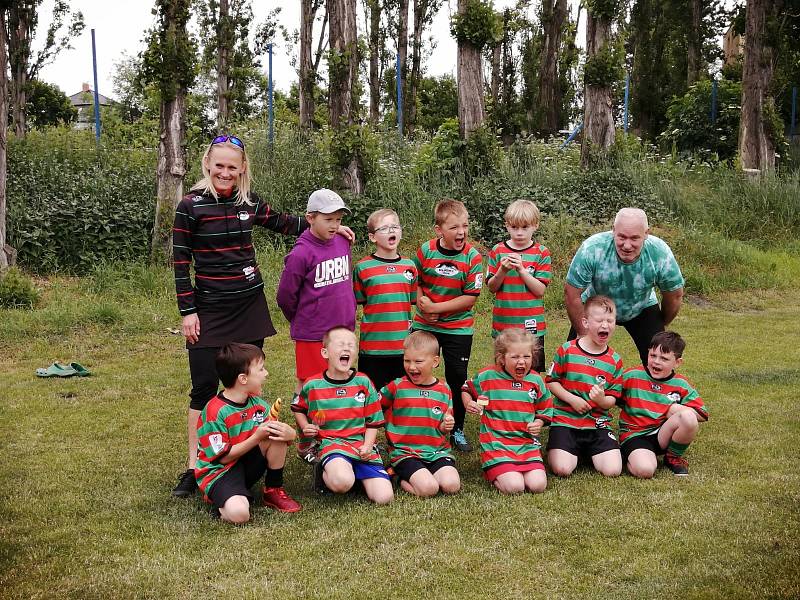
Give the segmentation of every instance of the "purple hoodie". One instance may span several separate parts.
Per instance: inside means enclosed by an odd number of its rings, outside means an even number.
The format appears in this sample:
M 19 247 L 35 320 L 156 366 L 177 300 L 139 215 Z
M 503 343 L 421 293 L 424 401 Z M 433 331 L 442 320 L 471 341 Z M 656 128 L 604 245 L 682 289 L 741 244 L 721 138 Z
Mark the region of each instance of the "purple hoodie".
M 330 328 L 341 325 L 355 330 L 356 303 L 352 285 L 350 244 L 343 236 L 336 234 L 330 241 L 323 241 L 313 235 L 309 229 L 302 233 L 285 259 L 285 267 L 281 275 L 277 293 L 277 303 L 290 324 L 290 335 L 293 340 L 310 341 L 320 341 Z

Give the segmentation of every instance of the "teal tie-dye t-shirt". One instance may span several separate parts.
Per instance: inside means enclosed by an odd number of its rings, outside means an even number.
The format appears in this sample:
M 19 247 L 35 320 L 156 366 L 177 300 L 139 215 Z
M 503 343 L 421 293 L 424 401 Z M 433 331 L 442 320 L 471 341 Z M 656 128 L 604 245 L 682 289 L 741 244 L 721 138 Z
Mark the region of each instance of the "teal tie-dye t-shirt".
M 640 256 L 632 263 L 625 263 L 621 261 L 616 251 L 612 232 L 603 232 L 593 235 L 584 241 L 574 256 L 566 278 L 567 283 L 579 289 L 584 289 L 582 296 L 583 302 L 590 296 L 601 294 L 610 297 L 616 304 L 618 322 L 625 322 L 635 318 L 646 308 L 658 303 L 655 288 L 663 292 L 671 292 L 684 287 L 684 279 L 670 247 L 658 237 L 650 235 L 646 238 Z

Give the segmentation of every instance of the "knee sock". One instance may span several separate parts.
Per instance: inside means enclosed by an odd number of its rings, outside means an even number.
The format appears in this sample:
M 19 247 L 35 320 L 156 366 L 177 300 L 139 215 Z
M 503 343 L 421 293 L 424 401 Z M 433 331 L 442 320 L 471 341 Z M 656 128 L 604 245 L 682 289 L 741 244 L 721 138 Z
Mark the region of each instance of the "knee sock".
M 283 487 L 283 467 L 277 469 L 273 469 L 268 467 L 266 472 L 264 484 L 267 488 Z
M 689 446 L 689 443 L 684 444 L 671 440 L 668 445 L 667 452 L 673 455 L 678 456 L 683 456 Z

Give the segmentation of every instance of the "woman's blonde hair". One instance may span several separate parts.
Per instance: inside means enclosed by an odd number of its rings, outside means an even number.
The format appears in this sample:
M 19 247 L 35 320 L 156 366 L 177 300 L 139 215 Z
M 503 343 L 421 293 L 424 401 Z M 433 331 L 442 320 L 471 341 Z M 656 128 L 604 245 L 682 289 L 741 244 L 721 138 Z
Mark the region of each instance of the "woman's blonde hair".
M 512 345 L 519 344 L 525 344 L 530 345 L 532 355 L 535 355 L 538 345 L 538 339 L 526 330 L 521 328 L 504 329 L 495 340 L 494 347 L 494 357 L 496 365 L 501 366 L 500 361 L 500 357 L 504 356 Z
M 242 169 L 238 176 L 236 184 L 237 196 L 235 206 L 246 204 L 252 207 L 255 203 L 250 200 L 251 178 L 248 155 L 245 149 L 229 141 L 225 141 L 217 144 L 210 143 L 203 155 L 201 163 L 203 178 L 193 185 L 191 190 L 199 190 L 206 194 L 211 194 L 214 198 L 218 200 L 218 194 L 212 183 L 208 166 L 208 161 L 212 150 L 216 147 L 225 147 L 234 149 L 238 151 L 242 154 Z

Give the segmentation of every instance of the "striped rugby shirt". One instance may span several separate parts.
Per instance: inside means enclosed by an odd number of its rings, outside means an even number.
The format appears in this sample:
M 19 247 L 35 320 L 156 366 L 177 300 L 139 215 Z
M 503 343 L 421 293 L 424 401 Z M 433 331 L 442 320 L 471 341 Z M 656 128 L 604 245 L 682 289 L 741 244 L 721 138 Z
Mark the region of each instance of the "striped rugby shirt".
M 374 450 L 365 460 L 360 457 L 356 449 L 363 444 L 367 428 L 380 428 L 385 424 L 378 395 L 369 378 L 362 373 L 352 370 L 350 378 L 343 380 L 330 379 L 324 371 L 306 380 L 300 393 L 291 406 L 291 411 L 304 413 L 309 420 L 320 427 L 320 438 L 319 459 L 323 459 L 334 452 L 356 460 L 382 465 L 382 461 L 378 453 Z
M 643 366 L 639 366 L 625 371 L 622 379 L 623 387 L 622 396 L 619 402 L 621 409 L 619 421 L 621 443 L 636 437 L 653 433 L 667 420 L 667 412 L 672 404 L 679 403 L 695 410 L 703 419 L 708 419 L 708 413 L 698 392 L 684 376 L 674 373 L 666 379 L 654 379 Z
M 404 377 L 395 380 L 383 387 L 380 392 L 381 404 L 386 421 L 385 429 L 387 440 L 390 446 L 390 461 L 393 467 L 404 459 L 413 457 L 424 461 L 431 462 L 451 456 L 450 447 L 447 436 L 438 429 L 447 411 L 452 409 L 451 392 L 447 384 L 438 380 L 429 385 L 416 385 Z
M 623 365 L 620 356 L 610 347 L 600 354 L 589 353 L 581 347 L 577 340 L 571 340 L 559 347 L 547 374 L 547 382 L 558 382 L 566 390 L 578 396 L 590 404 L 592 408 L 589 413 L 579 414 L 567 403 L 553 395 L 553 426 L 563 426 L 579 429 L 593 429 L 607 426 L 611 419 L 607 410 L 598 406 L 589 399 L 589 393 L 593 385 L 602 383 L 605 387 L 605 394 L 613 397 L 618 401 L 622 392 L 622 383 Z
M 210 501 L 208 496 L 215 483 L 236 464 L 238 459 L 223 465 L 220 460 L 225 457 L 233 446 L 247 440 L 263 422 L 267 421 L 270 407 L 261 397 L 248 397 L 244 404 L 238 404 L 226 399 L 221 391 L 217 396 L 211 399 L 202 411 L 198 420 L 198 454 L 195 471 L 195 477 L 205 500 Z
M 517 270 L 513 269 L 506 273 L 501 286 L 495 294 L 492 313 L 492 336 L 496 337 L 502 330 L 510 328 L 524 328 L 534 335 L 543 336 L 546 331 L 543 297 L 535 295 L 528 289 Z M 517 250 L 510 247 L 506 241 L 494 246 L 489 254 L 486 279 L 488 280 L 497 274 L 502 257 L 507 254 L 517 253 L 521 256 L 524 268 L 534 277 L 548 286 L 552 276 L 550 251 L 540 243 L 532 243 L 527 249 Z
M 228 298 L 241 298 L 253 295 L 263 289 L 263 281 L 256 261 L 252 237 L 253 226 L 257 225 L 279 233 L 297 235 L 308 228 L 308 223 L 299 217 L 276 212 L 254 193 L 249 194 L 253 206 L 245 204 L 235 205 L 236 197 L 215 199 L 211 194 L 194 191 L 182 198 L 176 210 L 173 233 L 174 271 L 178 306 L 182 317 L 197 312 L 196 299 L 207 302 L 222 301 Z M 194 262 L 194 286 L 190 276 L 190 267 Z
M 527 430 L 528 423 L 538 418 L 548 425 L 552 418 L 552 397 L 539 374 L 532 372 L 526 375 L 522 381 L 518 381 L 501 368 L 492 365 L 480 371 L 470 380 L 465 383 L 462 389 L 474 399 L 482 395 L 488 397 L 489 403 L 484 409 L 480 419 L 479 441 L 481 453 L 482 469 L 487 470 L 502 463 L 524 464 L 532 462 L 542 462 L 539 439 L 531 436 Z
M 438 238 L 425 242 L 419 249 L 414 259 L 419 275 L 418 291 L 437 303 L 451 300 L 463 295 L 479 296 L 483 283 L 482 262 L 480 253 L 470 244 L 466 243 L 462 251 L 450 250 L 442 248 Z M 472 335 L 474 331 L 474 309 L 464 311 L 442 314 L 435 323 L 429 323 L 416 312 L 414 320 L 414 329 L 451 334 Z
M 408 333 L 411 321 L 411 305 L 416 302 L 417 276 L 417 268 L 411 259 L 399 256 L 395 259 L 386 259 L 371 255 L 361 259 L 356 265 L 353 272 L 354 289 L 356 301 L 364 306 L 360 329 L 359 351 L 365 354 L 384 355 L 397 355 L 403 353 L 403 342 Z

